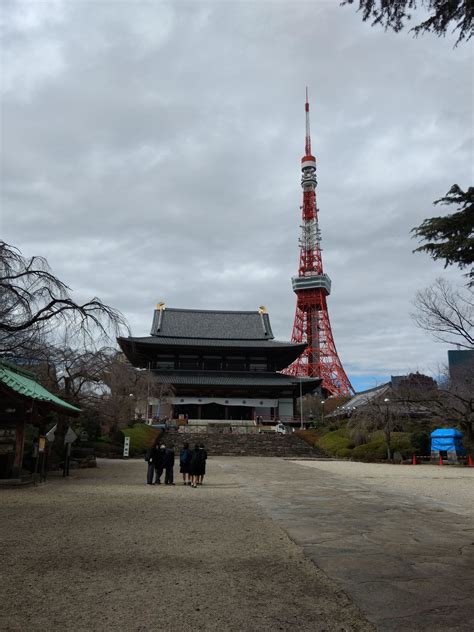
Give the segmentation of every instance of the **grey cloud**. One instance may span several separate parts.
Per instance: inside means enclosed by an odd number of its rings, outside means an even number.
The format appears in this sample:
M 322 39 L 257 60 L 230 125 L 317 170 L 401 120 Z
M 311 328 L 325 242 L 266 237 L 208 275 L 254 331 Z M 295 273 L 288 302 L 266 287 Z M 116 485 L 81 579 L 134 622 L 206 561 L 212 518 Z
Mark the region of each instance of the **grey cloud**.
M 385 33 L 361 23 L 359 16 L 332 3 L 99 3 L 56 3 L 49 19 L 50 5 L 46 4 L 32 16 L 20 17 L 15 3 L 2 59 L 15 58 L 12 80 L 5 90 L 1 115 L 5 150 L 2 155 L 2 236 L 26 253 L 46 255 L 57 274 L 73 287 L 78 298 L 96 294 L 124 311 L 138 335 L 149 331 L 152 308 L 158 299 L 174 306 L 252 309 L 264 303 L 269 308 L 276 335 L 290 338 L 295 304 L 290 278 L 297 270 L 301 195 L 299 166 L 304 140 L 303 86 L 310 85 L 313 145 L 318 161 L 318 196 L 325 268 L 334 282 L 328 306 L 339 353 L 352 374 L 380 375 L 426 365 L 427 369 L 444 360 L 446 350 L 417 330 L 409 318 L 410 302 L 416 290 L 431 282 L 443 269 L 425 256 L 414 255 L 409 230 L 434 211 L 431 202 L 445 193 L 454 182 L 468 186 L 472 156 L 470 53 L 468 47 L 452 48 L 453 40 Z M 55 50 L 56 62 L 47 62 L 50 50 Z M 459 279 L 457 271 L 447 271 L 448 278 Z

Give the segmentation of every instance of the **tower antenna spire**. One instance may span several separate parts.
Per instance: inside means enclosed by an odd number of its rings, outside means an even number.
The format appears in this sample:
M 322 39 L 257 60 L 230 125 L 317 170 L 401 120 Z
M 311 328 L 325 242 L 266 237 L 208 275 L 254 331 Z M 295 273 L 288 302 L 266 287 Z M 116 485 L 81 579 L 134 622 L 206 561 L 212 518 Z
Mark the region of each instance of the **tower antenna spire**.
M 299 240 L 300 256 L 298 275 L 292 278 L 292 285 L 297 298 L 296 311 L 291 342 L 306 344 L 305 351 L 283 372 L 290 375 L 322 378 L 322 389 L 325 394 L 339 395 L 349 395 L 353 393 L 353 389 L 338 356 L 334 341 L 328 314 L 327 299 L 331 290 L 331 281 L 328 275 L 324 273 L 321 246 L 321 236 L 318 220 L 318 209 L 316 199 L 317 180 L 316 175 L 316 159 L 311 153 L 311 145 L 308 88 L 306 88 L 305 114 L 306 118 L 305 154 L 301 160 L 301 184 L 303 192 L 301 235 Z
M 305 104 L 306 122 L 306 127 L 305 150 L 305 155 L 307 156 L 311 155 L 311 146 L 310 125 L 309 104 L 308 87 L 306 87 L 306 100 Z

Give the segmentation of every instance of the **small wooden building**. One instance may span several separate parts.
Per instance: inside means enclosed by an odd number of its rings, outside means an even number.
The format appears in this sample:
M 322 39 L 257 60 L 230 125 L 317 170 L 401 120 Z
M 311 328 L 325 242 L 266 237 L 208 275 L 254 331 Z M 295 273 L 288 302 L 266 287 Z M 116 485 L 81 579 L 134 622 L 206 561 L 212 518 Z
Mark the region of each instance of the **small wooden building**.
M 35 375 L 7 362 L 0 360 L 0 479 L 20 480 L 24 455 L 25 429 L 27 424 L 31 424 L 39 429 L 40 436 L 46 433 L 46 418 L 49 412 L 55 412 L 69 416 L 76 416 L 80 413 L 80 409 L 62 400 L 43 387 L 38 381 Z

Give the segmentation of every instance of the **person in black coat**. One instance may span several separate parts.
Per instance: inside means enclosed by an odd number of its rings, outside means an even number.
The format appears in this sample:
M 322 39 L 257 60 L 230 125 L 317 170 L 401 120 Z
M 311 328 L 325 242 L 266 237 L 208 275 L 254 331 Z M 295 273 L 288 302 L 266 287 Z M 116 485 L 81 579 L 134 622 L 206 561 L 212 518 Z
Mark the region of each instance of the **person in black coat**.
M 185 443 L 182 448 L 180 452 L 180 473 L 182 473 L 183 481 L 183 485 L 191 485 L 191 479 L 190 468 L 192 452 L 189 448 L 189 443 Z
M 153 485 L 153 480 L 155 472 L 155 467 L 153 459 L 154 453 L 156 446 L 152 445 L 146 452 L 145 456 L 145 460 L 147 464 L 147 485 Z
M 166 448 L 164 444 L 160 446 L 157 445 L 154 454 L 154 464 L 156 473 L 156 477 L 155 484 L 161 484 L 161 478 L 165 465 L 165 458 Z
M 198 484 L 201 485 L 203 484 L 203 479 L 206 472 L 206 467 L 207 453 L 203 444 L 200 444 L 199 448 L 200 456 L 199 461 L 200 461 L 199 465 Z
M 193 488 L 197 487 L 199 467 L 200 456 L 199 451 L 199 446 L 197 443 L 191 453 L 190 467 L 191 485 Z
M 147 463 L 147 484 L 151 485 L 154 484 L 153 478 L 155 477 L 155 484 L 159 484 L 159 476 L 161 476 L 162 468 L 160 473 L 158 467 L 160 459 L 160 446 L 156 441 L 147 451 L 145 455 L 145 460 Z
M 165 449 L 164 461 L 165 473 L 165 484 L 170 485 L 174 485 L 174 471 L 173 473 L 175 458 L 175 453 L 172 445 Z
M 192 454 L 190 471 L 192 475 L 192 487 L 196 488 L 197 486 L 202 484 L 204 473 L 205 475 L 205 467 L 207 456 L 207 454 L 202 444 L 200 445 L 196 444 Z

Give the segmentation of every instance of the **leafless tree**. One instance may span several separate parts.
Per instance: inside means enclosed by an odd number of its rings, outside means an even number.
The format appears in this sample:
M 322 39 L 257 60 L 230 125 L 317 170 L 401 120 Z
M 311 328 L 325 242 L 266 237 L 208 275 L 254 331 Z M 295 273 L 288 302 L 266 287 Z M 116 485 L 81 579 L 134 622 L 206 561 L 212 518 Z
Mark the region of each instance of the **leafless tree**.
M 119 311 L 105 304 L 98 297 L 81 304 L 72 300 L 70 288 L 56 277 L 51 271 L 45 258 L 36 256 L 27 258 L 16 248 L 0 240 L 0 354 L 10 354 L 30 348 L 39 341 L 46 338 L 61 326 L 77 339 L 86 343 L 101 340 L 110 340 L 109 331 L 116 335 L 128 329 L 125 319 Z
M 103 380 L 107 387 L 107 392 L 101 399 L 101 415 L 106 425 L 113 429 L 123 426 L 133 418 L 136 402 L 146 402 L 150 398 L 166 399 L 174 392 L 170 385 L 161 383 L 159 379 L 153 372 L 133 367 L 125 358 L 122 353 L 117 352 L 109 364 L 103 376 Z
M 352 429 L 352 438 L 356 444 L 365 443 L 370 433 L 376 430 L 382 430 L 385 438 L 388 459 L 392 460 L 392 433 L 405 430 L 412 426 L 423 428 L 430 423 L 433 417 L 433 412 L 423 403 L 427 399 L 432 399 L 438 396 L 438 386 L 434 379 L 429 376 L 413 372 L 372 390 L 363 401 L 359 401 L 359 405 L 354 408 L 350 417 L 349 425 Z
M 82 406 L 87 401 L 100 398 L 104 391 L 104 376 L 117 353 L 116 349 L 109 347 L 103 347 L 98 349 L 90 348 L 74 348 L 69 345 L 67 339 L 63 339 L 60 344 L 54 345 L 48 344 L 32 349 L 28 356 L 28 360 L 34 362 L 35 373 L 40 377 L 43 385 L 72 403 Z
M 464 433 L 469 442 L 474 442 L 474 356 L 471 363 L 466 363 L 450 370 L 446 366 L 437 382 L 431 379 L 431 385 L 427 380 L 420 384 L 407 381 L 397 392 L 398 401 L 409 412 L 416 410 L 426 412 L 425 417 L 438 424 L 457 425 Z
M 456 420 L 471 444 L 474 444 L 474 365 L 461 371 L 452 372 L 447 382 L 443 385 L 442 390 L 446 398 L 446 411 L 450 418 Z
M 458 425 L 470 443 L 474 443 L 474 362 L 469 365 L 465 365 L 450 371 L 445 367 L 444 374 L 440 377 L 438 388 L 423 392 L 412 391 L 409 395 L 411 402 L 416 401 L 429 410 L 432 416 L 444 424 Z
M 169 385 L 162 384 L 156 376 L 151 372 L 134 368 L 124 357 L 122 353 L 110 347 L 104 347 L 97 349 L 75 349 L 69 346 L 67 339 L 63 339 L 57 348 L 47 344 L 42 348 L 36 348 L 34 357 L 30 354 L 29 358 L 34 364 L 33 368 L 44 386 L 64 399 L 81 408 L 82 412 L 78 420 L 80 425 L 87 420 L 87 425 L 114 435 L 117 430 L 124 427 L 133 420 L 137 402 L 145 403 L 148 398 L 157 398 L 165 400 L 173 391 Z M 64 420 L 60 420 L 57 431 L 59 445 L 66 426 Z
M 359 434 L 362 436 L 366 433 L 370 433 L 379 430 L 383 430 L 387 451 L 387 458 L 390 462 L 393 458 L 391 441 L 393 432 L 403 430 L 403 422 L 406 417 L 405 413 L 384 393 L 381 397 L 372 399 L 362 408 L 356 411 L 351 419 L 351 425 L 355 434 Z
M 351 399 L 347 396 L 343 397 L 334 397 L 332 396 L 324 400 L 321 395 L 316 396 L 311 394 L 306 394 L 302 399 L 298 398 L 297 403 L 297 414 L 299 419 L 301 402 L 303 407 L 303 417 L 305 421 L 312 421 L 316 424 L 324 421 L 325 416 L 335 411 L 335 410 Z
M 458 345 L 467 349 L 474 349 L 474 292 L 471 288 L 455 289 L 444 278 L 438 278 L 433 285 L 417 293 L 414 302 L 415 312 L 411 315 L 418 326 L 428 332 L 437 340 L 450 344 Z

